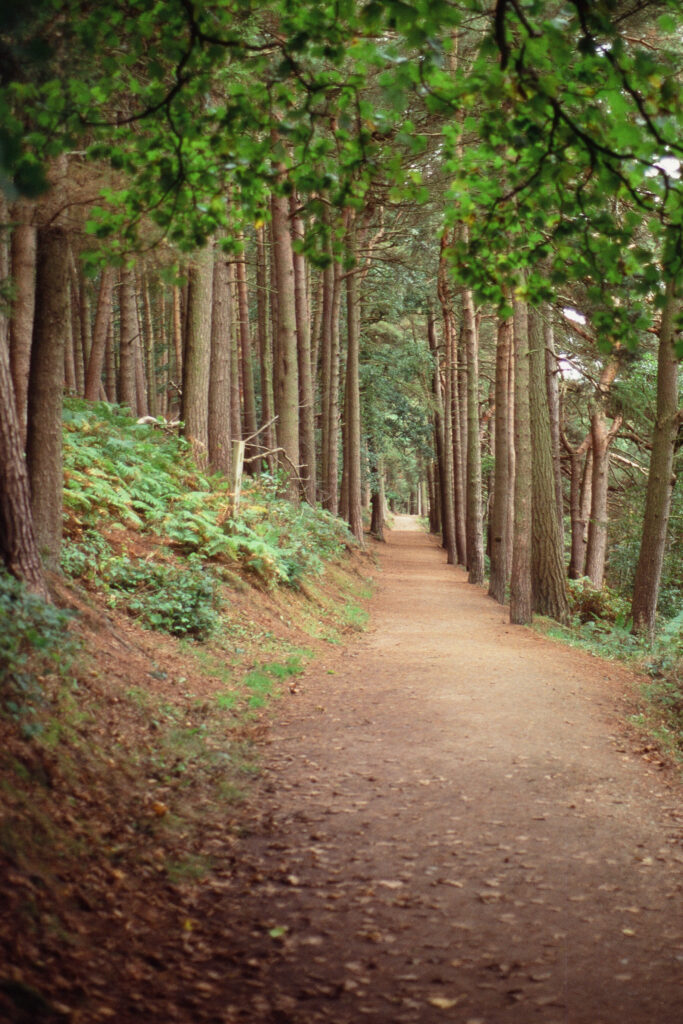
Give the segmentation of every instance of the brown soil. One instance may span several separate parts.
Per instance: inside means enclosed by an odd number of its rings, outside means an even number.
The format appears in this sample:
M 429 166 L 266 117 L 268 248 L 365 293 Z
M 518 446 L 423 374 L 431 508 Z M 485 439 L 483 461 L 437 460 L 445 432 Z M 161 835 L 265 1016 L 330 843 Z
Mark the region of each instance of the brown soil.
M 263 772 L 247 804 L 227 829 L 219 808 L 206 808 L 201 853 L 210 854 L 214 868 L 199 880 L 172 883 L 149 867 L 137 875 L 129 866 L 100 880 L 106 913 L 96 907 L 72 909 L 77 952 L 40 951 L 52 1007 L 24 1002 L 0 1020 L 206 1024 L 354 1024 L 365 1019 L 383 1024 L 504 1024 L 676 1024 L 681 1018 L 681 863 L 675 817 L 680 791 L 672 774 L 645 761 L 620 724 L 629 681 L 625 670 L 508 624 L 507 614 L 444 562 L 443 552 L 405 516 L 380 551 L 382 569 L 369 632 L 356 644 L 318 659 L 281 703 L 265 749 Z M 67 975 L 77 962 L 84 968 L 79 979 Z

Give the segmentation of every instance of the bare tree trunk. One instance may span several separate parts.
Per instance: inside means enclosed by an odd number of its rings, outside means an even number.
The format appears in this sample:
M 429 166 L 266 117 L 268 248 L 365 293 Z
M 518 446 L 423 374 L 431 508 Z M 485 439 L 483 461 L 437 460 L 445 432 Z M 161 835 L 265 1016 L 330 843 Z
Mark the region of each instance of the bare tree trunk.
M 256 232 L 257 252 L 257 297 L 258 339 L 261 385 L 262 426 L 266 426 L 261 435 L 263 446 L 270 454 L 275 447 L 274 407 L 273 392 L 273 369 L 271 341 L 268 331 L 268 297 L 267 268 L 264 227 L 259 227 Z M 267 454 L 265 458 L 271 474 L 275 465 L 275 455 Z
M 434 397 L 434 431 L 438 470 L 440 525 L 443 546 L 446 551 L 448 564 L 456 564 L 456 554 L 453 475 L 452 462 L 452 447 L 448 423 L 450 419 L 450 393 L 447 389 L 447 404 L 444 403 L 440 361 L 433 313 L 429 310 L 427 320 L 428 342 L 433 358 L 432 392 Z M 447 360 L 445 378 L 447 385 L 450 378 L 450 367 Z
M 339 397 L 340 351 L 339 319 L 342 289 L 342 271 L 340 262 L 335 261 L 332 270 L 332 282 L 330 316 L 329 355 L 329 378 L 323 381 L 323 386 L 328 392 L 326 415 L 323 420 L 323 449 L 326 459 L 325 470 L 322 483 L 324 508 L 336 515 L 339 509 L 338 457 L 339 435 Z
M 135 369 L 135 346 L 138 329 L 134 274 L 130 269 L 122 269 L 120 276 L 119 304 L 120 308 L 120 333 L 118 387 L 118 400 L 123 406 L 128 406 L 134 416 L 137 408 L 136 374 Z
M 24 581 L 29 590 L 42 596 L 45 600 L 49 599 L 35 535 L 31 508 L 29 480 L 10 373 L 8 348 L 4 343 L 0 343 L 0 555 L 5 566 L 16 577 Z
M 511 580 L 510 621 L 515 624 L 529 624 L 532 618 L 531 548 L 532 514 L 532 477 L 531 432 L 529 394 L 529 358 L 528 313 L 526 303 L 516 300 L 514 304 L 515 415 L 514 425 L 516 470 L 515 474 L 513 546 Z
M 532 449 L 532 589 L 534 610 L 565 624 L 569 619 L 569 608 L 565 580 L 562 539 L 556 505 L 557 499 L 553 459 L 553 447 L 546 381 L 546 364 L 543 325 L 538 312 L 532 309 L 529 313 L 531 441 Z
M 354 268 L 346 276 L 347 320 L 347 350 L 345 392 L 345 430 L 344 463 L 348 489 L 347 519 L 352 533 L 359 542 L 363 542 L 361 491 L 361 419 L 359 374 L 360 318 L 358 283 L 355 216 L 350 214 L 347 236 L 348 253 L 354 264 Z
M 36 229 L 32 225 L 20 223 L 13 230 L 11 245 L 11 271 L 15 290 L 9 326 L 10 365 L 22 447 L 26 445 L 27 399 L 35 299 L 36 253 Z
M 107 345 L 107 335 L 111 325 L 114 276 L 114 268 L 106 267 L 102 270 L 90 354 L 86 371 L 84 392 L 86 400 L 95 402 L 99 399 L 102 374 Z M 115 394 L 107 394 L 111 401 L 115 401 Z
M 184 435 L 190 441 L 197 463 L 204 468 L 208 465 L 209 444 L 208 431 L 208 406 L 211 345 L 212 292 L 213 282 L 213 246 L 211 245 L 196 256 L 189 275 L 187 331 L 183 365 L 182 404 L 182 418 L 184 425 Z
M 467 556 L 468 582 L 481 585 L 484 581 L 484 549 L 483 540 L 481 452 L 479 432 L 479 384 L 478 341 L 473 296 L 469 289 L 463 289 L 463 339 L 467 363 L 467 419 L 468 423 L 467 440 L 466 511 L 467 535 Z
M 182 400 L 183 358 L 183 331 L 182 298 L 180 286 L 174 285 L 173 290 L 172 313 L 172 331 L 174 356 L 173 379 L 175 399 L 173 403 L 169 403 L 169 417 L 174 418 L 180 418 L 181 414 Z
M 33 333 L 29 382 L 27 425 L 27 464 L 31 490 L 31 501 L 36 542 L 46 568 L 56 571 L 59 567 L 62 532 L 62 500 L 63 482 L 62 459 L 62 411 L 64 355 L 68 328 L 68 242 L 66 233 L 61 227 L 39 228 L 37 241 L 36 295 L 41 299 L 36 304 Z
M 140 282 L 142 299 L 142 310 L 144 326 L 144 359 L 147 383 L 147 394 L 149 414 L 156 418 L 159 412 L 158 399 L 158 388 L 155 353 L 155 332 L 150 294 L 148 274 L 143 272 Z
M 272 224 L 274 247 L 273 258 L 277 288 L 278 321 L 277 326 L 277 398 L 278 418 L 277 431 L 278 445 L 282 450 L 278 460 L 286 481 L 285 490 L 291 501 L 299 501 L 299 394 L 294 273 L 292 246 L 289 222 L 289 204 L 286 196 L 274 194 L 272 198 Z
M 243 438 L 253 437 L 257 430 L 256 402 L 252 358 L 251 331 L 249 309 L 245 252 L 241 252 L 235 264 L 235 274 L 238 303 L 238 319 L 241 366 L 241 376 L 243 388 Z M 245 452 L 247 459 L 251 460 L 256 453 L 255 442 L 248 443 Z M 252 475 L 259 470 L 259 461 L 247 461 L 247 472 Z
M 609 448 L 617 433 L 623 418 L 619 415 L 614 418 L 611 428 L 607 428 L 606 406 L 611 386 L 615 379 L 619 368 L 618 358 L 612 358 L 605 367 L 601 375 L 591 419 L 591 435 L 593 462 L 592 479 L 592 499 L 586 556 L 586 574 L 598 590 L 603 586 L 607 544 L 608 519 Z
M 584 572 L 587 536 L 587 524 L 590 511 L 590 484 L 592 469 L 591 435 L 590 431 L 578 447 L 573 449 L 566 436 L 562 437 L 563 444 L 570 457 L 570 509 L 571 531 L 571 549 L 568 573 L 569 579 L 578 579 L 583 576 Z
M 494 494 L 491 518 L 491 537 L 489 594 L 501 604 L 505 604 L 507 583 L 507 536 L 509 485 L 509 475 L 508 454 L 510 423 L 508 405 L 508 383 L 512 336 L 512 322 L 508 320 L 499 322 L 496 353 L 495 403 L 495 462 Z
M 69 255 L 71 344 L 73 353 L 74 371 L 74 393 L 79 396 L 84 397 L 85 355 L 83 346 L 84 326 L 82 322 L 82 315 L 81 284 L 75 255 L 72 246 Z
M 558 381 L 559 371 L 557 356 L 555 351 L 553 326 L 550 317 L 550 311 L 547 310 L 543 325 L 545 350 L 546 382 L 552 448 L 552 452 L 556 497 L 556 505 L 560 534 L 564 546 L 564 503 L 561 462 L 560 398 Z
M 231 362 L 230 344 L 232 319 L 230 279 L 226 259 L 218 254 L 213 269 L 211 324 L 211 347 L 208 404 L 208 445 L 209 467 L 214 472 L 221 472 L 227 476 L 232 473 L 232 445 L 230 416 L 231 384 L 230 378 Z
M 311 364 L 311 339 L 310 314 L 306 275 L 306 263 L 302 251 L 293 251 L 299 384 L 300 418 L 300 454 L 302 465 L 301 475 L 304 494 L 311 504 L 315 504 L 316 494 L 315 406 Z M 304 224 L 298 212 L 298 197 L 294 193 L 290 199 L 293 241 L 304 241 Z
M 673 472 L 673 457 L 678 432 L 683 419 L 683 409 L 679 409 L 678 380 L 678 363 L 674 345 L 675 323 L 681 308 L 681 299 L 676 293 L 675 285 L 670 281 L 667 286 L 665 303 L 659 335 L 657 390 L 657 402 L 641 545 L 635 576 L 632 604 L 633 628 L 634 633 L 654 633 L 659 590 L 675 476 Z

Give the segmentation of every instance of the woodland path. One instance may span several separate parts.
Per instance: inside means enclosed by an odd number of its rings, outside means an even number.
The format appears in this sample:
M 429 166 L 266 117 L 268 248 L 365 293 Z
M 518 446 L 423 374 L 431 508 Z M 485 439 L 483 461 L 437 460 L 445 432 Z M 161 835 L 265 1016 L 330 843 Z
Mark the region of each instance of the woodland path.
M 239 847 L 245 890 L 232 924 L 250 948 L 213 961 L 214 973 L 225 978 L 230 1003 L 216 1020 L 308 1024 L 319 1021 L 424 1024 L 446 1021 L 468 1024 L 676 1024 L 683 1019 L 683 953 L 680 846 L 676 845 L 677 784 L 645 763 L 619 731 L 620 668 L 508 624 L 507 613 L 466 582 L 463 573 L 445 565 L 443 552 L 405 516 L 380 553 L 382 569 L 369 633 L 339 660 L 313 665 L 277 719 L 259 791 L 260 825 Z M 226 910 L 214 894 L 198 911 L 208 932 Z

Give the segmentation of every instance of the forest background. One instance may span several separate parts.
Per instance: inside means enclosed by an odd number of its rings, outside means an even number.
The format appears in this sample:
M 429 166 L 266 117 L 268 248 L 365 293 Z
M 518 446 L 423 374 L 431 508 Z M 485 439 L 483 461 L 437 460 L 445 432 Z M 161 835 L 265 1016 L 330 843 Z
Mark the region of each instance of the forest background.
M 45 573 L 65 563 L 75 542 L 97 557 L 94 523 L 82 515 L 95 496 L 109 509 L 126 502 L 141 522 L 162 522 L 163 492 L 138 494 L 97 456 L 63 468 L 63 399 L 71 395 L 66 426 L 108 420 L 98 404 L 89 422 L 78 403 L 119 403 L 136 417 L 178 423 L 204 480 L 194 492 L 227 494 L 213 530 L 199 516 L 202 497 L 184 519 L 190 548 L 210 560 L 237 548 L 241 475 L 257 476 L 272 496 L 340 516 L 362 544 L 364 508 L 372 508 L 371 530 L 381 538 L 385 505 L 427 515 L 449 556 L 510 609 L 512 622 L 527 623 L 536 611 L 566 625 L 575 616 L 628 645 L 630 634 L 666 637 L 668 666 L 678 664 L 683 626 L 680 547 L 683 509 L 674 489 L 683 417 L 680 396 L 682 215 L 681 18 L 675 0 L 586 3 L 539 0 L 330 3 L 36 0 L 0 14 L 0 163 L 4 227 L 0 256 L 5 302 L 0 343 L 0 547 L 7 570 L 49 600 Z M 278 560 L 251 540 L 247 558 Z

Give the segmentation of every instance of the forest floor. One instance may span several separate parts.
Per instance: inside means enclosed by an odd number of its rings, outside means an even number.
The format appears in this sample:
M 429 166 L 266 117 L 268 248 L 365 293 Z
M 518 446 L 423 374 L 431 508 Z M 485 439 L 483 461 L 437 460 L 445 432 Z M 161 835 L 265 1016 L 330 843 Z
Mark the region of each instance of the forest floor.
M 369 629 L 360 640 L 324 653 L 288 689 L 260 743 L 262 768 L 242 806 L 221 820 L 221 807 L 201 802 L 203 867 L 195 878 L 174 879 L 125 867 L 103 879 L 106 913 L 93 906 L 69 908 L 73 934 L 39 952 L 49 1004 L 31 1006 L 29 988 L 1 1020 L 173 1024 L 356 1024 L 364 1019 L 382 1024 L 676 1024 L 681 1019 L 683 963 L 679 781 L 624 728 L 624 707 L 632 698 L 628 670 L 507 623 L 507 613 L 451 567 L 434 539 L 419 531 L 411 517 L 401 517 L 379 552 L 380 568 Z M 80 962 L 81 978 L 67 976 Z

